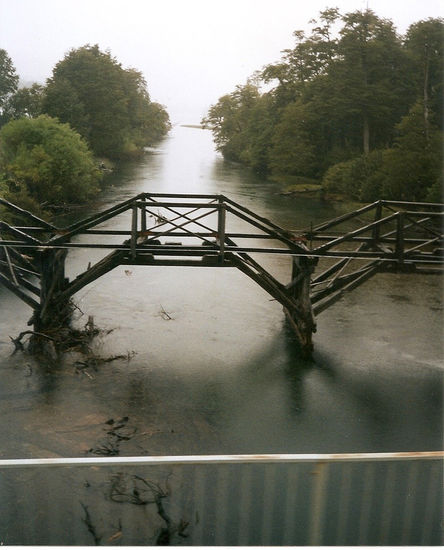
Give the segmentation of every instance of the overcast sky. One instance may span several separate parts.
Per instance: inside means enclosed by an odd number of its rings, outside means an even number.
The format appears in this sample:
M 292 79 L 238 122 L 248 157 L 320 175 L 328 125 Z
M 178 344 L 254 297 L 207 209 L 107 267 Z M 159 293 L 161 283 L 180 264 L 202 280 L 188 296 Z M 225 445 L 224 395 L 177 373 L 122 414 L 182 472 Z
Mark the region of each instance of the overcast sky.
M 370 8 L 379 16 L 392 19 L 399 33 L 403 34 L 410 24 L 419 20 L 443 15 L 442 0 L 268 0 L 0 0 L 0 47 L 8 52 L 21 79 L 26 82 L 35 81 L 42 83 L 51 75 L 54 65 L 71 49 L 88 44 L 98 44 L 102 50 L 109 48 L 111 52 L 125 68 L 133 67 L 143 72 L 152 99 L 165 105 L 173 122 L 198 122 L 208 109 L 221 96 L 232 91 L 237 84 L 243 84 L 252 73 L 267 64 L 278 60 L 282 49 L 293 46 L 292 31 L 299 29 L 309 29 L 308 21 L 327 7 L 338 6 L 342 13 Z

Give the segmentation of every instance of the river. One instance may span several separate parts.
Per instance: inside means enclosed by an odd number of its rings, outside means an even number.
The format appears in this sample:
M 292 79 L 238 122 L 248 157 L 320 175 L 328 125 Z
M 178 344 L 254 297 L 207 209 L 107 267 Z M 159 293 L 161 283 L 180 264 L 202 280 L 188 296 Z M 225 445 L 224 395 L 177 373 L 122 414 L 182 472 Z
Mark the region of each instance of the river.
M 18 354 L 13 355 L 9 338 L 24 330 L 31 310 L 0 286 L 0 425 L 0 458 L 83 456 L 102 445 L 107 420 L 125 418 L 127 432 L 136 435 L 120 441 L 120 455 L 148 454 L 315 453 L 440 450 L 443 444 L 442 279 L 434 275 L 378 274 L 319 315 L 313 360 L 302 360 L 285 323 L 281 307 L 247 277 L 233 269 L 206 269 L 122 266 L 82 290 L 75 299 L 84 316 L 77 314 L 79 326 L 92 314 L 97 325 L 112 332 L 98 338 L 94 350 L 103 356 L 129 353 L 130 359 L 106 363 L 85 372 L 75 368 L 72 355 L 53 363 Z M 74 216 L 80 218 L 142 192 L 222 193 L 288 229 L 308 227 L 346 211 L 348 205 L 279 194 L 279 186 L 251 174 L 246 168 L 225 162 L 214 150 L 210 131 L 176 126 L 169 137 L 137 162 L 119 167 L 96 202 Z M 69 253 L 68 274 L 84 269 L 90 259 L 86 250 Z M 287 267 L 283 262 L 275 268 L 282 273 Z

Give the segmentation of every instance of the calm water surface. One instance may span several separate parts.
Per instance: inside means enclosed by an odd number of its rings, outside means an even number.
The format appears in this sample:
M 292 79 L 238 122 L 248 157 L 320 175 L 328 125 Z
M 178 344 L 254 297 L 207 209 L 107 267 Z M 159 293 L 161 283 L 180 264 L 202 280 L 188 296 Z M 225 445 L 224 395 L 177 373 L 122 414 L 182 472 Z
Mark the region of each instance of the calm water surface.
M 101 445 L 107 420 L 128 417 L 127 427 L 135 436 L 120 442 L 120 454 L 291 453 L 314 453 L 441 450 L 443 429 L 442 279 L 438 276 L 380 274 L 349 294 L 319 316 L 313 361 L 302 361 L 285 322 L 281 307 L 249 279 L 234 269 L 143 267 L 118 268 L 76 294 L 76 301 L 85 316 L 77 315 L 77 324 L 84 325 L 90 313 L 98 326 L 113 331 L 96 342 L 96 352 L 105 357 L 129 352 L 133 359 L 108 362 L 86 373 L 77 372 L 72 362 L 80 358 L 70 355 L 53 364 L 16 353 L 13 357 L 9 337 L 25 329 L 30 309 L 0 286 L 0 457 L 84 456 Z M 254 176 L 245 168 L 226 163 L 214 151 L 210 132 L 176 126 L 169 137 L 137 163 L 124 166 L 111 176 L 110 184 L 97 201 L 74 217 L 82 217 L 142 192 L 222 193 L 289 229 L 307 227 L 345 212 L 349 206 L 280 195 L 277 185 Z M 102 252 L 70 251 L 68 273 L 72 277 Z M 272 267 L 283 280 L 291 273 L 286 260 L 280 260 Z M 165 320 L 161 310 L 166 310 L 173 319 Z

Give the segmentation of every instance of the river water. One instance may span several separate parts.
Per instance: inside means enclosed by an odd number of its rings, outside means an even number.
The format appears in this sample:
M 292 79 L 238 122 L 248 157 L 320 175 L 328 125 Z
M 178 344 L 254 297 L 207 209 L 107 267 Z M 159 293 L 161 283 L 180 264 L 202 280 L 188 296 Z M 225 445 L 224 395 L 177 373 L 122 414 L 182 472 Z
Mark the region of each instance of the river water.
M 130 437 L 119 442 L 120 455 L 150 454 L 315 453 L 440 450 L 443 444 L 442 279 L 438 276 L 379 274 L 349 294 L 319 316 L 313 361 L 302 360 L 285 322 L 281 307 L 247 277 L 233 269 L 121 266 L 76 294 L 76 302 L 85 315 L 76 321 L 81 326 L 91 314 L 97 325 L 112 332 L 98 338 L 94 350 L 104 357 L 128 353 L 131 359 L 109 362 L 87 370 L 75 369 L 72 354 L 54 363 L 12 353 L 10 338 L 25 329 L 30 309 L 0 286 L 0 458 L 82 456 L 103 447 L 107 421 L 123 418 Z M 349 205 L 279 194 L 279 186 L 251 174 L 247 169 L 226 162 L 214 151 L 210 131 L 175 126 L 170 136 L 140 161 L 119 167 L 96 203 L 74 215 L 80 218 L 142 192 L 222 193 L 288 229 L 308 227 L 346 211 Z M 67 272 L 71 275 L 85 268 L 92 256 L 85 250 L 70 251 Z M 274 266 L 279 276 L 286 277 L 288 266 L 282 259 Z M 23 537 L 10 535 L 10 541 L 23 541 Z

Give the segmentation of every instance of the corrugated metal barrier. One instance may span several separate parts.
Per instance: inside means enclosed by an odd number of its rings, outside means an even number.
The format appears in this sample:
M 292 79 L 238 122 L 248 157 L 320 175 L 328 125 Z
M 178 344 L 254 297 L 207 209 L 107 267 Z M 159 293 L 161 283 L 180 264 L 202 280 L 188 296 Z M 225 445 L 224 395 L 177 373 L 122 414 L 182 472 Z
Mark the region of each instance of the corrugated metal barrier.
M 112 457 L 96 458 L 0 460 L 0 544 L 41 545 L 152 545 L 161 544 L 211 546 L 362 545 L 439 545 L 443 543 L 443 452 L 411 453 L 321 454 L 297 455 L 243 455 L 156 457 Z

